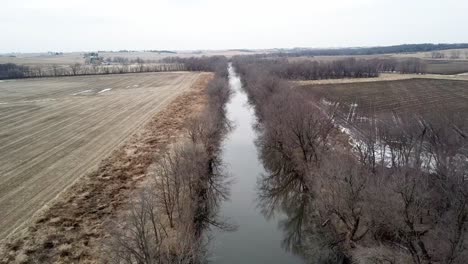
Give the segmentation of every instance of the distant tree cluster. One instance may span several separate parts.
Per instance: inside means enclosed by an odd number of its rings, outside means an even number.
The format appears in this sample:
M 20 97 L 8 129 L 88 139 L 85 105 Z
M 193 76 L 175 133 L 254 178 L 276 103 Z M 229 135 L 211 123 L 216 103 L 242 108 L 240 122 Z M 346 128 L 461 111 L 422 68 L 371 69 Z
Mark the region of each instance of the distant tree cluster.
M 435 51 L 431 53 L 431 58 L 436 59 L 442 59 L 446 58 L 446 54 L 443 52 L 437 51 Z M 460 59 L 461 57 L 461 51 L 459 50 L 451 50 L 449 54 L 449 58 L 452 59 Z
M 177 54 L 177 52 L 168 50 L 148 50 L 146 51 L 160 54 L 164 53 L 169 54 Z
M 433 51 L 452 49 L 461 49 L 468 48 L 468 43 L 464 43 L 460 44 L 407 44 L 391 46 L 373 47 L 354 48 L 322 49 L 309 49 L 305 48 L 287 49 L 279 50 L 281 51 L 268 55 L 281 56 L 285 56 L 289 57 L 294 56 L 347 56 L 368 55 L 379 54 L 402 53 L 428 52 Z
M 228 59 L 224 56 L 204 56 L 200 57 L 192 57 L 188 58 L 174 57 L 170 57 L 162 59 L 162 62 L 167 63 L 176 63 L 183 64 L 186 70 L 191 71 L 200 71 L 217 72 L 221 76 L 228 77 L 227 67 L 223 67 L 223 65 L 227 65 Z
M 453 59 L 459 59 L 461 54 L 460 50 L 452 50 L 450 53 L 450 58 Z
M 435 51 L 431 53 L 431 57 L 435 59 L 441 59 L 445 58 L 445 54 L 443 52 Z
M 375 61 L 363 60 L 359 60 L 352 58 L 346 59 L 328 62 L 311 61 L 293 62 L 286 62 L 280 63 L 276 62 L 272 62 L 271 66 L 271 72 L 282 78 L 289 79 L 299 79 L 310 80 L 325 79 L 348 78 L 362 78 L 377 77 L 379 74 L 379 70 Z
M 48 53 L 47 51 L 48 55 L 52 55 L 56 56 L 63 55 L 63 52 L 48 51 Z
M 30 69 L 29 68 L 28 66 L 18 65 L 12 63 L 9 63 L 5 64 L 0 64 L 0 79 L 8 79 L 25 78 Z
M 7 64 L 0 64 L 0 79 L 14 79 L 23 78 L 46 77 L 75 76 L 82 75 L 95 75 L 116 74 L 129 73 L 152 72 L 179 71 L 185 70 L 184 64 L 170 63 L 146 64 L 142 63 L 134 64 L 102 65 L 104 64 L 83 64 L 77 63 L 69 65 L 49 65 L 27 66 L 9 63 Z
M 111 74 L 150 72 L 179 71 L 199 71 L 214 72 L 220 76 L 227 77 L 228 74 L 226 66 L 228 61 L 226 57 L 222 56 L 202 57 L 197 58 L 193 57 L 189 58 L 170 57 L 160 60 L 147 60 L 139 58 L 133 59 L 118 56 L 106 58 L 104 61 L 97 53 L 88 53 L 86 56 L 86 64 L 77 63 L 69 65 L 48 65 L 28 66 L 18 65 L 10 63 L 6 64 L 0 64 L 0 79 L 30 78 L 35 77 L 50 77 L 67 76 L 88 75 Z
M 260 68 L 280 78 L 294 80 L 316 80 L 327 79 L 350 78 L 361 78 L 378 77 L 380 72 L 420 73 L 424 73 L 426 65 L 422 60 L 414 58 L 402 59 L 398 60 L 394 59 L 381 58 L 369 59 L 359 59 L 351 58 L 329 61 L 313 61 L 309 60 L 297 61 L 290 61 L 286 59 L 259 59 L 249 56 L 240 56 L 235 58 L 236 61 L 242 61 L 243 67 Z
M 139 57 L 135 58 L 129 58 L 118 56 L 114 56 L 116 57 L 107 57 L 104 61 L 107 63 L 118 64 L 122 64 L 126 65 L 131 64 L 142 64 L 157 63 L 161 60 L 149 59 L 143 59 Z

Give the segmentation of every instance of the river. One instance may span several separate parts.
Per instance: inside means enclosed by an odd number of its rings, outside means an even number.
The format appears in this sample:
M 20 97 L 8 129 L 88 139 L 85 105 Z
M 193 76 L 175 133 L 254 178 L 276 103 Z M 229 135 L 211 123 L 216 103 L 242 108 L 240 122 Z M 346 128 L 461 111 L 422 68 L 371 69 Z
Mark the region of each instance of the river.
M 242 87 L 241 81 L 230 64 L 229 69 L 229 84 L 234 93 L 227 105 L 227 115 L 229 120 L 234 123 L 234 127 L 227 136 L 223 143 L 222 160 L 227 166 L 227 170 L 233 182 L 230 187 L 230 200 L 221 204 L 220 213 L 221 217 L 227 218 L 229 222 L 237 226 L 235 231 L 229 232 L 214 230 L 212 234 L 213 238 L 211 242 L 211 262 L 224 264 L 235 263 L 305 263 L 302 259 L 285 249 L 283 233 L 280 227 L 280 221 L 284 220 L 285 216 L 282 212 L 277 212 L 274 217 L 268 218 L 264 216 L 258 202 L 257 180 L 265 172 L 261 162 L 258 157 L 258 152 L 255 142 L 257 135 L 253 126 L 256 121 L 254 110 L 249 106 L 247 96 Z

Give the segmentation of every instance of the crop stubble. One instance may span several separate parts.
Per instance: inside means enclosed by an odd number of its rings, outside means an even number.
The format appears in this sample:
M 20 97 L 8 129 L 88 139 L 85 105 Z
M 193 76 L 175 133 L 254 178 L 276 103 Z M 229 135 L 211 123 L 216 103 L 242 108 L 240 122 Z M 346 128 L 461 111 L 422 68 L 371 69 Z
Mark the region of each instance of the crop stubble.
M 468 105 L 468 81 L 456 80 L 430 79 L 424 79 L 414 79 L 387 81 L 352 83 L 324 84 L 306 85 L 299 88 L 307 96 L 320 101 L 323 107 L 333 106 L 337 108 L 337 115 L 341 120 L 342 124 L 359 132 L 359 127 L 368 123 L 370 118 L 394 120 L 399 117 L 411 117 L 417 122 L 422 119 L 449 124 L 451 118 L 462 118 L 467 119 Z
M 192 86 L 203 73 L 152 73 L 150 74 L 132 74 L 105 76 L 92 76 L 6 81 L 0 83 L 0 211 L 3 215 L 0 219 L 0 238 L 5 238 L 25 223 L 36 212 L 81 176 L 96 170 L 98 164 L 140 127 L 161 110 L 173 99 Z

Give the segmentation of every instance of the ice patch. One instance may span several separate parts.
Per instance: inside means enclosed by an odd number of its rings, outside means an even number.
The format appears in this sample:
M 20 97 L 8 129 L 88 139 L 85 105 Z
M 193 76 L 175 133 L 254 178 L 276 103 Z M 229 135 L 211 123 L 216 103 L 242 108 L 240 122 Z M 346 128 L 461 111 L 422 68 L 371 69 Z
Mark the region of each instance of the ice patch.
M 104 89 L 98 92 L 98 94 L 106 92 L 112 90 L 112 88 L 107 88 L 105 89 Z

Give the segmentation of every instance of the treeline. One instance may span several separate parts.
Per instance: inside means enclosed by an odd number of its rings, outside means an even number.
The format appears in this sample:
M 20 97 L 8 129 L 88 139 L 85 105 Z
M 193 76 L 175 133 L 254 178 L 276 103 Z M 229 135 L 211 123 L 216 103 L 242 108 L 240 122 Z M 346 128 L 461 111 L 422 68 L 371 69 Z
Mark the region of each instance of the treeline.
M 198 115 L 192 118 L 186 125 L 185 140 L 181 140 L 157 161 L 152 172 L 152 183 L 143 190 L 136 201 L 132 203 L 130 210 L 125 221 L 116 223 L 107 247 L 106 261 L 113 263 L 140 263 L 144 264 L 165 263 L 205 263 L 207 229 L 214 227 L 225 229 L 230 229 L 229 225 L 218 218 L 218 208 L 221 201 L 227 199 L 228 191 L 225 174 L 219 156 L 221 139 L 230 127 L 226 117 L 225 106 L 231 94 L 226 77 L 218 74 L 209 83 L 207 89 L 207 104 L 205 109 Z
M 29 67 L 27 66 L 18 65 L 11 63 L 7 63 L 5 64 L 0 64 L 0 79 L 8 79 L 25 78 L 25 73 L 29 72 Z
M 227 77 L 228 75 L 227 67 L 225 67 L 228 61 L 225 56 L 203 56 L 199 57 L 191 57 L 187 58 L 175 57 L 170 57 L 160 60 L 164 63 L 179 64 L 184 64 L 186 70 L 191 71 L 200 71 L 215 72 L 220 75 Z
M 130 73 L 153 72 L 180 71 L 187 70 L 183 64 L 135 64 L 125 65 L 127 64 L 119 65 L 100 65 L 96 64 L 90 65 L 86 65 L 78 63 L 70 65 L 48 65 L 32 66 L 18 65 L 11 63 L 6 64 L 0 64 L 0 79 L 14 79 L 27 78 L 50 77 L 75 76 L 84 75 L 96 75 L 115 74 Z
M 236 61 L 242 61 L 244 68 L 248 67 L 253 69 L 260 68 L 279 78 L 294 80 L 315 80 L 326 79 L 349 78 L 361 78 L 378 77 L 380 72 L 420 73 L 424 73 L 426 66 L 422 60 L 413 58 L 400 60 L 392 59 L 359 59 L 351 58 L 329 61 L 313 61 L 309 60 L 297 61 L 292 62 L 286 59 L 259 59 L 249 56 L 240 56 L 235 58 Z
M 214 72 L 219 76 L 228 77 L 227 66 L 227 58 L 223 56 L 212 56 L 214 57 L 184 58 L 174 57 L 166 58 L 156 63 L 152 63 L 148 60 L 144 60 L 139 58 L 131 60 L 121 57 L 114 57 L 109 60 L 113 63 L 117 63 L 117 65 L 91 64 L 83 64 L 77 63 L 69 65 L 47 65 L 31 66 L 19 65 L 11 63 L 4 64 L 0 64 L 0 79 L 15 79 L 26 78 L 70 76 L 89 75 L 121 74 L 126 73 L 156 72 L 177 71 L 197 71 Z
M 117 56 L 113 57 L 108 57 L 102 60 L 107 63 L 125 64 L 123 65 L 134 64 L 140 64 L 159 63 L 160 61 L 161 60 L 151 59 L 143 59 L 139 57 L 135 58 L 129 58 L 120 56 Z
M 468 184 L 466 180 L 468 168 L 468 139 L 466 135 L 468 125 L 463 115 L 441 123 L 437 120 L 426 119 L 417 122 L 412 118 L 401 117 L 397 123 L 380 122 L 376 117 L 355 144 L 351 153 L 348 145 L 336 140 L 341 136 L 334 122 L 334 111 L 318 108 L 311 98 L 299 90 L 291 89 L 286 82 L 262 68 L 256 68 L 237 59 L 233 64 L 241 76 L 246 90 L 259 118 L 260 136 L 258 142 L 261 157 L 267 172 L 259 183 L 263 211 L 270 214 L 278 207 L 282 208 L 288 217 L 281 223 L 286 235 L 284 245 L 305 257 L 312 263 L 466 263 L 468 259 L 468 229 Z
M 460 59 L 461 57 L 461 51 L 459 50 L 452 50 L 449 52 L 445 52 L 435 51 L 431 53 L 431 58 L 436 59 L 442 59 L 446 58 L 455 59 Z M 468 59 L 468 51 L 465 51 L 465 59 Z
M 451 49 L 461 49 L 468 48 L 468 43 L 452 44 L 433 44 L 428 43 L 424 44 L 406 44 L 390 46 L 370 47 L 348 48 L 326 49 L 309 49 L 305 48 L 287 49 L 279 50 L 281 51 L 268 55 L 280 56 L 278 57 L 285 56 L 289 57 L 294 56 L 341 56 L 348 55 L 346 56 L 369 55 L 379 54 L 400 53 L 408 53 L 423 52 L 444 50 Z

